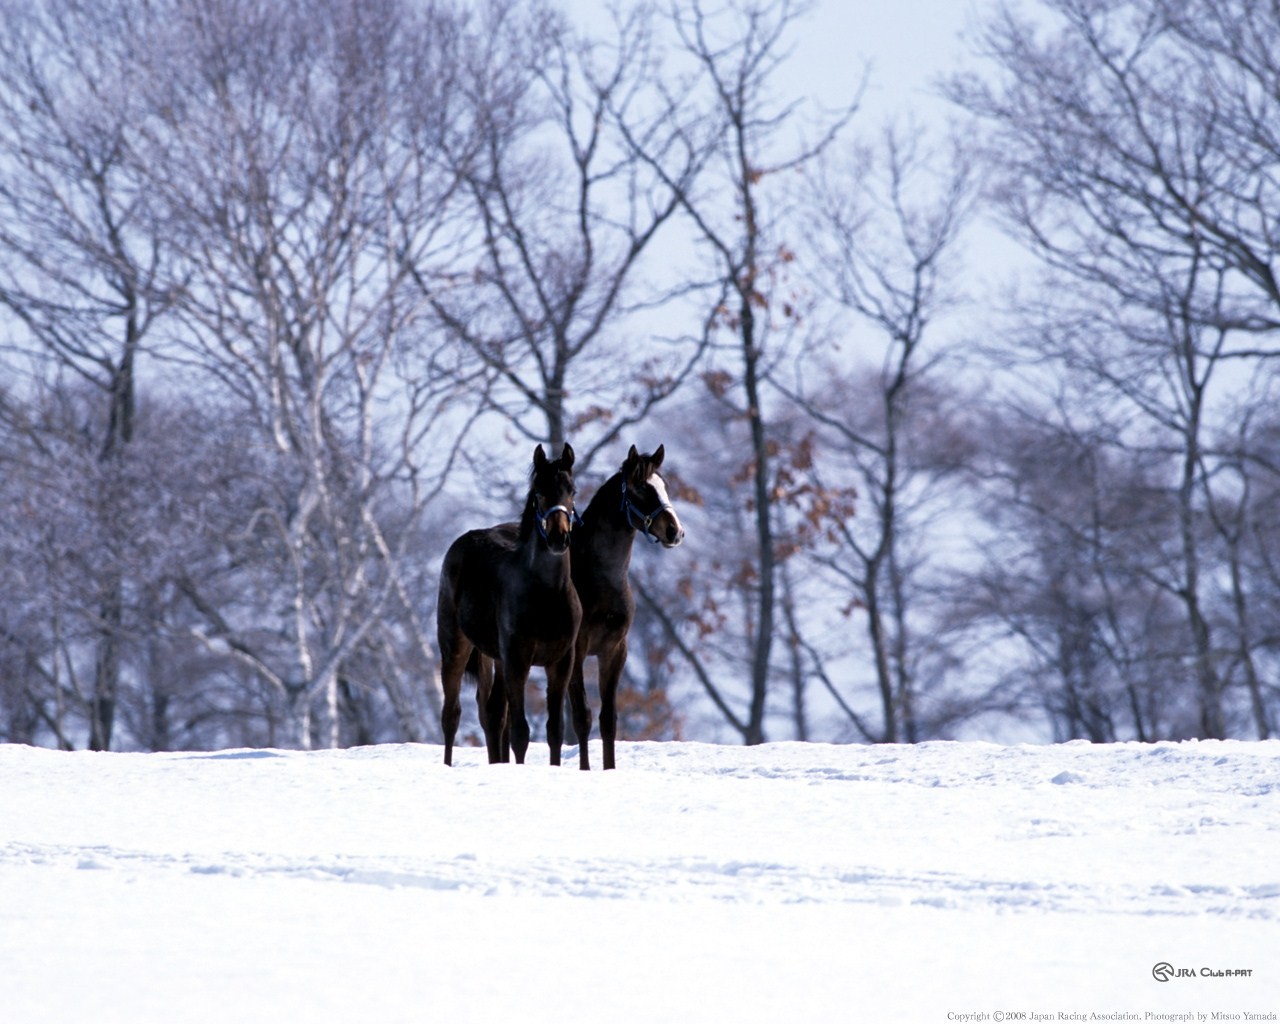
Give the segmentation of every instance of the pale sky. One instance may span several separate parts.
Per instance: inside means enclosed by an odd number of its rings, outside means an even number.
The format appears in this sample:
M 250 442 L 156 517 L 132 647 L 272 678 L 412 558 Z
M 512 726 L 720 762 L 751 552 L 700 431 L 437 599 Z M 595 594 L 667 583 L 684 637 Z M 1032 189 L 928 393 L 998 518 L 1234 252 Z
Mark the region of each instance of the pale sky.
M 961 32 L 972 28 L 978 11 L 991 6 L 991 0 L 818 0 L 814 10 L 801 21 L 791 65 L 810 95 L 834 106 L 855 93 L 867 64 L 872 68 L 860 118 L 864 127 L 912 110 L 923 119 L 943 105 L 929 92 L 936 77 L 958 68 L 968 55 Z
M 871 72 L 860 119 L 864 127 L 877 126 L 888 116 L 905 114 L 912 107 L 923 118 L 927 107 L 938 111 L 943 105 L 929 91 L 935 77 L 957 68 L 968 52 L 960 33 L 975 24 L 976 12 L 991 8 L 997 0 L 814 0 L 813 9 L 795 22 L 789 40 L 794 50 L 787 69 L 797 80 L 786 92 L 793 96 L 810 96 L 830 108 L 841 108 L 856 94 L 869 64 Z M 575 19 L 586 26 L 598 19 L 603 30 L 611 23 L 606 7 L 597 0 L 559 0 Z M 618 0 L 625 10 L 628 0 Z

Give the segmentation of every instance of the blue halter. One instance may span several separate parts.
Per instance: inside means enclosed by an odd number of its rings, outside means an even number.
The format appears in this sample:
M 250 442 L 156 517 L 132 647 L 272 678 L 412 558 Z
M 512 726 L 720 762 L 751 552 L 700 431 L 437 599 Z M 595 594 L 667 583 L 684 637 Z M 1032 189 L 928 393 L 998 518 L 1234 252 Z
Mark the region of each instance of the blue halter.
M 549 509 L 541 516 L 535 514 L 535 521 L 540 535 L 544 541 L 550 540 L 545 529 L 550 516 L 557 511 L 564 512 L 569 519 L 569 528 L 567 532 L 571 535 L 573 527 L 581 524 L 581 519 L 575 509 L 570 508 L 563 505 L 555 505 Z
M 630 500 L 629 489 L 624 480 L 622 488 L 622 498 L 621 509 L 624 514 L 629 525 L 643 534 L 652 543 L 661 543 L 661 539 L 650 532 L 650 526 L 655 519 L 666 510 L 674 512 L 674 508 L 670 503 L 661 502 L 653 512 L 647 515 L 640 512 Z

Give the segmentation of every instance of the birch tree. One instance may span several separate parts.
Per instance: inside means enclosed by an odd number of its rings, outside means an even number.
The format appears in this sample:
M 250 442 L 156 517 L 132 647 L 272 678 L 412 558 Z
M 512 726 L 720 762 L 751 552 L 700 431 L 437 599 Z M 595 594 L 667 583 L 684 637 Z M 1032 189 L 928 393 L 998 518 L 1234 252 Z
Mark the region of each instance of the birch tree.
M 425 685 L 433 661 L 404 576 L 413 523 L 437 493 L 482 382 L 457 375 L 451 350 L 425 324 L 426 301 L 413 278 L 432 277 L 456 238 L 450 208 L 459 180 L 440 158 L 464 130 L 453 106 L 457 22 L 449 10 L 396 3 L 246 3 L 231 1 L 175 11 L 160 64 L 185 70 L 169 92 L 152 152 L 156 181 L 190 277 L 180 299 L 185 343 L 199 372 L 216 380 L 230 413 L 247 419 L 275 467 L 274 478 L 232 537 L 258 545 L 276 564 L 275 588 L 284 616 L 265 632 L 256 606 L 222 608 L 190 578 L 183 589 L 204 620 L 195 633 L 210 647 L 238 657 L 289 702 L 295 744 L 341 743 L 340 694 L 356 653 L 371 643 L 390 607 L 405 615 Z M 316 707 L 323 708 L 323 731 L 312 722 Z

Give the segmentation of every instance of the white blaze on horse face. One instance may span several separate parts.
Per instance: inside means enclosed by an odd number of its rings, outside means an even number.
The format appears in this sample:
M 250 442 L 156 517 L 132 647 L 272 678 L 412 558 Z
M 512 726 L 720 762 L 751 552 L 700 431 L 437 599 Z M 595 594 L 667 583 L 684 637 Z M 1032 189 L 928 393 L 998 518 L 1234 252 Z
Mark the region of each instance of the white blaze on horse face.
M 647 482 L 653 489 L 659 502 L 658 510 L 668 512 L 676 528 L 675 540 L 669 542 L 664 540 L 665 546 L 672 547 L 677 545 L 683 540 L 684 532 L 678 516 L 671 502 L 665 482 L 655 470 L 648 478 Z
M 657 472 L 652 472 L 647 480 L 647 484 L 653 488 L 659 500 L 659 507 L 671 505 L 668 492 L 664 480 Z

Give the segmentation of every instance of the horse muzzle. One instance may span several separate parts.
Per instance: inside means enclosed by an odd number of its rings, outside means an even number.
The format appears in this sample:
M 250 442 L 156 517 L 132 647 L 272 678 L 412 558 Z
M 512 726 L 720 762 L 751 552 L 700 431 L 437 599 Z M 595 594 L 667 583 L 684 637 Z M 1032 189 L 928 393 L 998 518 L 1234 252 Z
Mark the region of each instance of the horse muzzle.
M 563 505 L 555 505 L 537 518 L 538 531 L 552 553 L 557 555 L 564 554 L 570 547 L 573 525 L 577 519 L 576 512 Z
M 684 538 L 684 531 L 672 506 L 664 503 L 657 511 L 641 520 L 642 531 L 651 542 L 659 543 L 665 548 L 673 548 L 681 544 Z
M 659 522 L 655 524 L 655 529 L 651 532 L 665 548 L 673 548 L 680 545 L 684 541 L 685 531 L 673 514 L 666 522 Z

